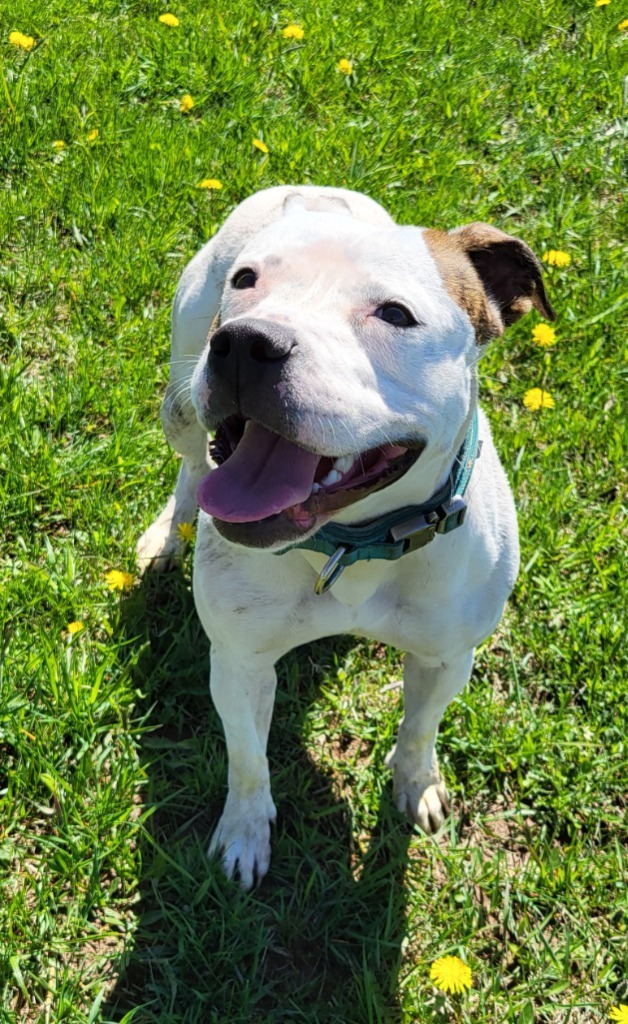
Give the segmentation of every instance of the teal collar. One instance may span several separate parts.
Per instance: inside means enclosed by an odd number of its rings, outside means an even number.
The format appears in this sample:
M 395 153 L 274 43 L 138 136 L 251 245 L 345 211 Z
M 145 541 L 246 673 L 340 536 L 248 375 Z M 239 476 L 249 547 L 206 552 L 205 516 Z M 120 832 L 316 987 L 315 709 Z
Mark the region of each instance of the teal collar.
M 346 567 L 360 560 L 381 559 L 394 560 L 429 543 L 436 534 L 446 534 L 463 524 L 467 507 L 464 497 L 481 444 L 478 440 L 478 416 L 476 411 L 446 483 L 429 501 L 419 505 L 406 506 L 363 524 L 347 525 L 332 522 L 326 525 L 310 538 L 285 550 L 304 549 L 320 552 L 329 556 L 315 584 L 315 592 L 320 595 L 332 586 Z

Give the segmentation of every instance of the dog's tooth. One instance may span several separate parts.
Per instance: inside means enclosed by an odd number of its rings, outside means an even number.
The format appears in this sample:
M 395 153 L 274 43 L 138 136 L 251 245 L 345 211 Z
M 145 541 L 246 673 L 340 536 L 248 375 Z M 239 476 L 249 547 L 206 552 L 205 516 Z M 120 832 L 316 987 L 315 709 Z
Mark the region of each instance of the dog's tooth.
M 341 457 L 336 458 L 333 464 L 333 470 L 340 472 L 342 476 L 350 469 L 354 461 L 354 456 L 350 455 L 346 455 Z
M 342 473 L 335 469 L 331 469 L 321 482 L 322 486 L 331 486 L 339 482 L 342 477 Z
M 311 494 L 315 494 L 319 493 L 321 489 L 321 485 L 319 483 L 315 482 L 312 485 Z

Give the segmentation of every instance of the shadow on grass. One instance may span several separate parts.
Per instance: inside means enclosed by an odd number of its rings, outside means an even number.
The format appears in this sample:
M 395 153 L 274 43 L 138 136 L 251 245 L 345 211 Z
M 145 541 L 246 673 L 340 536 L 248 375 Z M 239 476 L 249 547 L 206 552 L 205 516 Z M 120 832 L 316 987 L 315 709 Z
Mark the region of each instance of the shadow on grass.
M 353 849 L 349 807 L 334 791 L 333 780 L 314 763 L 302 744 L 304 722 L 317 693 L 317 679 L 335 672 L 336 663 L 354 642 L 346 637 L 317 643 L 289 655 L 279 666 L 279 685 L 269 746 L 273 792 L 278 811 L 270 873 L 257 890 L 245 895 L 204 855 L 209 837 L 222 808 L 226 787 L 226 758 L 221 726 L 210 700 L 208 684 L 208 644 L 196 616 L 189 585 L 180 574 L 163 578 L 149 576 L 123 605 L 124 627 L 137 656 L 136 683 L 145 696 L 148 715 L 139 757 L 146 777 L 141 803 L 152 811 L 140 833 L 140 902 L 135 906 L 136 928 L 125 953 L 116 986 L 102 1012 L 103 1021 L 130 1024 L 190 1024 L 297 1021 L 362 1024 L 402 1020 L 397 995 L 401 945 L 406 931 L 404 878 L 410 832 L 393 807 L 389 788 L 383 792 L 365 856 Z

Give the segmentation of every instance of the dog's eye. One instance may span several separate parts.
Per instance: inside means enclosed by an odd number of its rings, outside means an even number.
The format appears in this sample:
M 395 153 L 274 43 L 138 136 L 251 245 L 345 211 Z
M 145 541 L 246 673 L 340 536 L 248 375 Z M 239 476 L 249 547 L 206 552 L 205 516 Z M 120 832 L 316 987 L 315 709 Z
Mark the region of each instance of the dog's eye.
M 254 288 L 256 283 L 257 277 L 256 273 L 251 268 L 244 268 L 238 271 L 237 271 L 232 280 L 233 287 L 240 290 L 245 289 Z
M 415 326 L 417 322 L 410 312 L 403 306 L 397 303 L 389 302 L 391 303 L 384 303 L 375 310 L 375 316 L 396 327 L 402 327 Z

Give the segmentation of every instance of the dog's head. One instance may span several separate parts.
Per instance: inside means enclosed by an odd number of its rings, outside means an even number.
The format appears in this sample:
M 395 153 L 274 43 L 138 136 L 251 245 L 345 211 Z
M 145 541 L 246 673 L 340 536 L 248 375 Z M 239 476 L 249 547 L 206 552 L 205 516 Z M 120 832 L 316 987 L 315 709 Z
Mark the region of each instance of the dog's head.
M 533 307 L 550 320 L 554 315 L 544 290 L 539 262 L 525 243 L 485 224 L 472 224 L 449 233 L 394 225 L 377 228 L 339 212 L 310 212 L 296 208 L 248 241 L 230 270 L 223 294 L 219 324 L 210 337 L 192 378 L 192 398 L 201 424 L 216 436 L 211 449 L 218 467 L 199 486 L 199 501 L 227 539 L 250 546 L 278 548 L 305 539 L 331 518 L 360 521 L 407 503 L 425 501 L 436 488 L 461 443 L 475 403 L 475 366 L 485 343 Z M 389 485 L 404 479 L 393 496 Z

